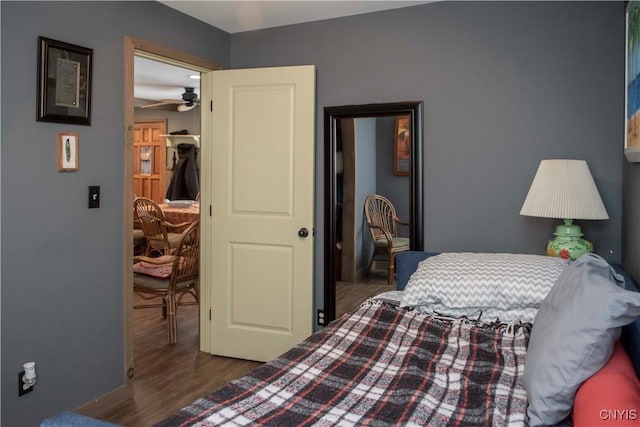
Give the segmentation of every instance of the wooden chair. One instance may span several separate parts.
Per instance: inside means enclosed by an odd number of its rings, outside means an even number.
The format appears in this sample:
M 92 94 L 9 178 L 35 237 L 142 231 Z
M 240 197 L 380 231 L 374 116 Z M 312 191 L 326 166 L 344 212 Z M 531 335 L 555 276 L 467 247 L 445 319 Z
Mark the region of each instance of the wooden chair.
M 182 234 L 173 230 L 179 230 L 190 224 L 188 222 L 177 224 L 172 224 L 166 221 L 165 215 L 160 206 L 152 200 L 143 197 L 139 197 L 134 200 L 134 205 L 135 213 L 145 236 L 146 242 L 145 257 L 154 254 L 161 256 L 171 254 L 175 249 L 179 239 Z
M 365 217 L 370 230 L 374 248 L 369 264 L 370 271 L 375 258 L 379 255 L 386 255 L 388 263 L 388 284 L 392 285 L 394 280 L 395 260 L 395 253 L 402 251 L 410 250 L 410 238 L 398 237 L 398 225 L 408 225 L 410 224 L 399 220 L 396 214 L 395 208 L 391 202 L 383 196 L 374 194 L 367 197 L 364 204 Z
M 135 208 L 134 209 L 133 218 L 134 216 L 133 225 L 133 245 L 134 255 L 139 255 L 145 253 L 146 249 L 146 238 L 143 231 L 139 220 Z
M 177 344 L 177 321 L 176 312 L 180 305 L 199 305 L 199 268 L 200 246 L 200 228 L 198 219 L 188 226 L 181 235 L 174 254 L 157 258 L 153 258 L 142 256 L 135 257 L 134 272 L 134 294 L 145 300 L 151 300 L 160 297 L 161 301 L 153 303 L 134 304 L 133 309 L 146 308 L 162 308 L 167 319 L 168 335 L 168 344 Z M 184 302 L 183 298 L 188 295 L 193 296 Z

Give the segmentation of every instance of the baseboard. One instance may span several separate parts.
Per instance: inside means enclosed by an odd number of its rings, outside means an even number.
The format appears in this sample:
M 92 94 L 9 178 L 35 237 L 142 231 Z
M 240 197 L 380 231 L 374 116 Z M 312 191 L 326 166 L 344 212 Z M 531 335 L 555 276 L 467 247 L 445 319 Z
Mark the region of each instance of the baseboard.
M 388 261 L 384 260 L 374 260 L 371 267 L 373 267 L 370 269 L 375 270 L 386 271 L 388 268 Z
M 133 397 L 132 392 L 132 387 L 130 388 L 125 385 L 123 385 L 93 400 L 74 409 L 74 411 L 80 414 L 95 418 L 98 418 L 117 406 L 123 403 L 128 399 Z
M 368 266 L 364 266 L 366 267 L 359 269 L 356 271 L 355 280 L 357 282 L 361 282 L 365 280 L 368 276 L 369 275 L 369 271 Z

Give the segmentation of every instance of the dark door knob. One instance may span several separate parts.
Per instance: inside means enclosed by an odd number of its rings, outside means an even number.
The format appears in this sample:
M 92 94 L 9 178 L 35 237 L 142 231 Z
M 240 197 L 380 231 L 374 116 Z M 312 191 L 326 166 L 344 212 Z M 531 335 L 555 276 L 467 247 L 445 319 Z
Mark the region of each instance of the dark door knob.
M 309 233 L 308 229 L 307 229 L 303 227 L 298 232 L 298 236 L 304 238 L 308 237 Z

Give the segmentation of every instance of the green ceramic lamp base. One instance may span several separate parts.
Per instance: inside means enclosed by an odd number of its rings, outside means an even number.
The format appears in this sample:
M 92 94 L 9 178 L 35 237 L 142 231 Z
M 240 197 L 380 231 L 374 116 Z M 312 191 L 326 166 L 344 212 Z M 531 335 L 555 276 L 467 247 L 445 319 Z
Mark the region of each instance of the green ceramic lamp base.
M 594 248 L 591 242 L 582 238 L 583 234 L 581 231 L 580 226 L 572 224 L 572 220 L 565 218 L 564 224 L 557 226 L 555 234 L 556 238 L 549 240 L 546 250 L 547 256 L 557 256 L 566 259 L 574 260 L 578 258 L 583 254 L 593 252 Z

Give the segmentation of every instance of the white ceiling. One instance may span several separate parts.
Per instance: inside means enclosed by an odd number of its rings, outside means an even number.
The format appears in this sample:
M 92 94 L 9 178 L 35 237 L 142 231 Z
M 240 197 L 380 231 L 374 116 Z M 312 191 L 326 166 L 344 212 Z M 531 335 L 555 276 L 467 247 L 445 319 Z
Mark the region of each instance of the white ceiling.
M 168 6 L 232 34 L 238 32 L 254 30 L 366 13 L 427 3 L 434 0 L 420 1 L 381 1 L 377 0 L 361 1 L 308 1 L 304 0 L 282 1 L 243 1 L 159 1 Z M 139 57 L 135 57 L 135 76 L 134 97 L 138 106 L 146 103 L 140 100 L 158 101 L 164 99 L 180 99 L 185 87 L 195 87 L 195 91 L 199 94 L 199 81 L 190 79 L 189 75 L 195 73 L 190 70 Z
M 159 0 L 164 4 L 232 34 L 234 33 L 334 18 L 417 5 L 433 1 L 384 1 L 380 0 L 358 1 L 353 0 L 331 1 L 313 1 L 309 0 L 277 1 L 174 1 Z
M 188 77 L 191 75 L 200 73 L 173 65 L 168 64 L 136 56 L 134 63 L 134 97 L 138 100 L 143 100 L 158 101 L 164 99 L 180 99 L 183 92 L 185 92 L 185 87 L 195 87 L 195 92 L 199 94 L 199 80 L 194 80 Z M 139 102 L 136 104 L 145 104 Z

